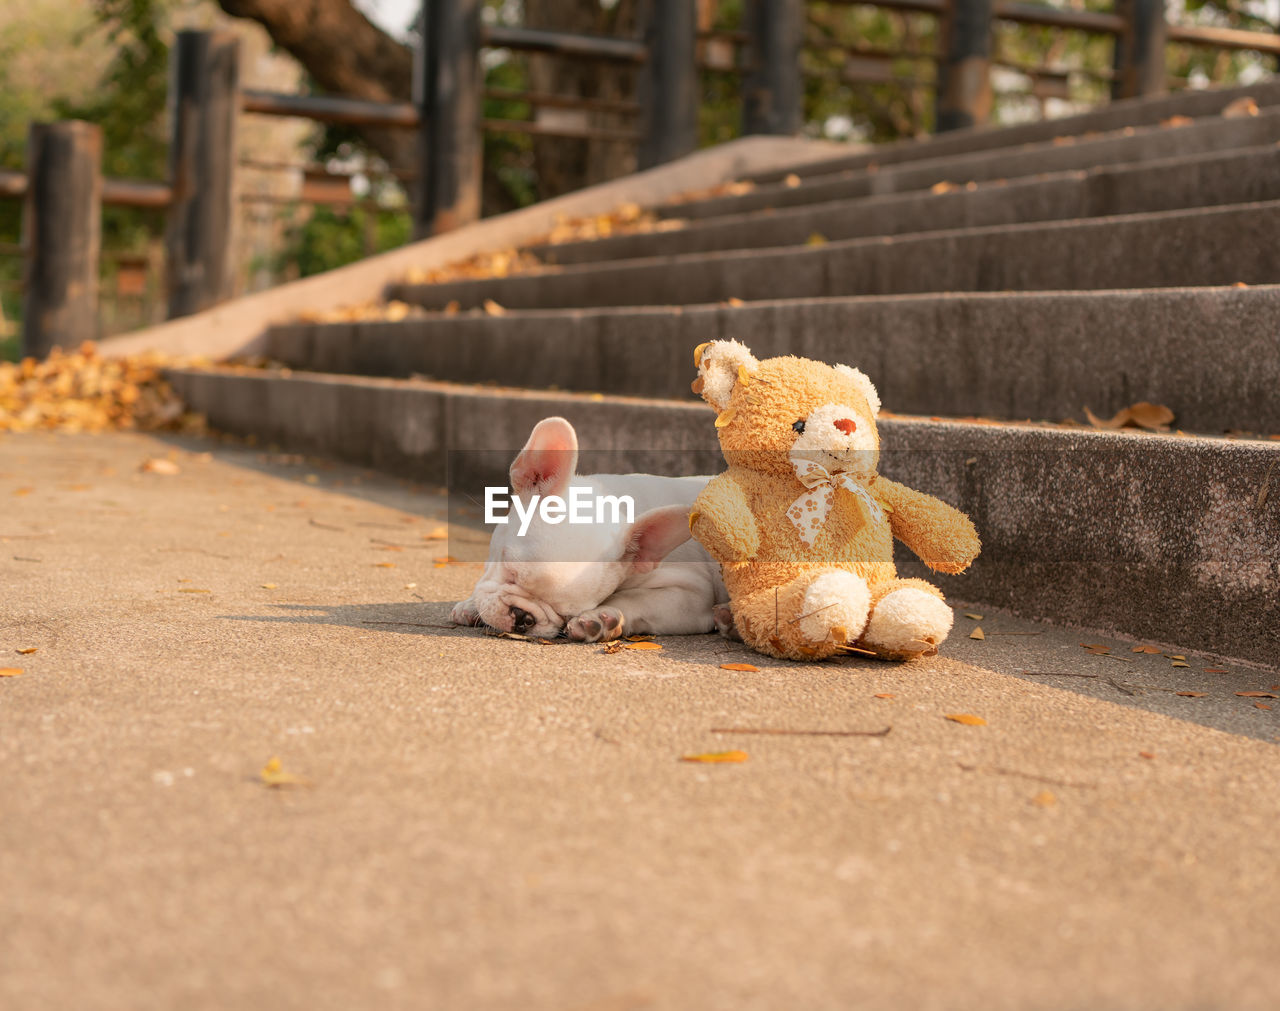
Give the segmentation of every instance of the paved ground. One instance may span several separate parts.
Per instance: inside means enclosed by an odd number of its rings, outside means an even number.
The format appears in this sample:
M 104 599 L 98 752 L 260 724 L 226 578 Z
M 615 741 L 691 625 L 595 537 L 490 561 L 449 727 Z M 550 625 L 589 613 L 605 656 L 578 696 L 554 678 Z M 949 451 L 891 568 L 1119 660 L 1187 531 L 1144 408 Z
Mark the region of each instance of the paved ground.
M 423 539 L 445 513 L 442 499 L 391 480 L 245 448 L 137 436 L 0 438 L 0 665 L 24 669 L 0 681 L 0 1006 L 8 1008 L 543 1008 L 562 1009 L 943 1008 L 1274 1008 L 1280 913 L 1280 702 L 1235 695 L 1280 684 L 1280 673 L 1187 655 L 1188 667 L 1080 632 L 1035 626 L 995 613 L 960 621 L 941 658 L 910 667 L 855 661 L 803 667 L 752 656 L 712 636 L 665 640 L 661 651 L 605 653 L 597 646 L 544 646 L 443 627 L 448 607 L 475 579 L 475 565 L 435 565 L 444 545 Z M 891 731 L 880 737 L 719 734 L 719 727 Z M 734 748 L 750 753 L 745 764 L 681 764 L 680 755 Z M 306 784 L 270 789 L 259 776 L 271 756 Z M 178 475 L 140 472 L 140 463 L 171 457 Z M 1080 642 L 1106 642 L 1113 656 L 1090 656 Z M 982 727 L 946 720 L 956 712 L 983 716 Z M 758 674 L 718 667 L 756 661 Z

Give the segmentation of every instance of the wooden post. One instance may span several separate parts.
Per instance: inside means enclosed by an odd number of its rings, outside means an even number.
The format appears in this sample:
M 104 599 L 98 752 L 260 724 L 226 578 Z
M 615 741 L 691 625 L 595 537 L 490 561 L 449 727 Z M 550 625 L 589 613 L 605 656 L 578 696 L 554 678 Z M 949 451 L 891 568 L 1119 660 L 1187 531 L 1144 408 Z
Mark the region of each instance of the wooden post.
M 99 337 L 98 286 L 101 227 L 101 173 L 102 133 L 98 126 L 77 120 L 52 123 L 33 123 L 29 129 L 27 155 L 27 187 L 23 225 L 26 254 L 24 285 L 22 351 L 24 355 L 43 359 L 55 345 L 72 350 L 83 341 Z
M 992 105 L 990 70 L 992 0 L 950 0 L 949 11 L 945 20 L 943 58 L 939 66 L 936 105 L 936 128 L 938 132 L 981 125 L 988 121 Z
M 482 0 L 426 0 L 423 12 L 423 32 L 419 53 L 420 105 L 421 115 L 419 169 L 415 182 L 414 229 L 416 238 L 424 238 L 479 220 L 481 205 L 483 136 L 481 131 L 483 75 L 480 59 L 480 21 Z
M 239 97 L 239 45 L 232 32 L 179 31 L 174 47 L 171 80 L 172 129 L 169 170 L 172 193 L 166 239 L 169 318 L 196 313 L 228 298 L 233 292 L 232 243 L 235 210 L 233 191 Z
M 644 110 L 644 131 L 638 155 L 640 169 L 652 167 L 685 155 L 696 148 L 698 135 L 699 88 L 696 58 L 696 0 L 652 0 L 646 34 L 648 56 L 642 76 L 640 100 Z
M 767 134 L 796 135 L 803 125 L 803 89 L 800 67 L 800 57 L 804 17 L 803 0 L 750 0 L 745 13 L 750 40 L 749 47 L 751 68 L 745 80 L 743 132 L 747 134 Z
M 1165 50 L 1167 38 L 1164 0 L 1117 0 L 1117 11 L 1126 21 L 1126 33 L 1116 38 L 1114 54 L 1114 68 L 1116 72 L 1112 87 L 1112 99 L 1119 99 L 1162 94 L 1166 92 Z

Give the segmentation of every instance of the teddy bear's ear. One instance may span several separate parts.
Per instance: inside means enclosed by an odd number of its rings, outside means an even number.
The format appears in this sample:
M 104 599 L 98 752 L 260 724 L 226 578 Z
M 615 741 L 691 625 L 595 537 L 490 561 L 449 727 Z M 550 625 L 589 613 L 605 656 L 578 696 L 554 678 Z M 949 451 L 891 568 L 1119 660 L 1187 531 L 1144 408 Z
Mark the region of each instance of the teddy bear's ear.
M 734 386 L 748 377 L 755 371 L 759 363 L 746 346 L 735 340 L 718 340 L 700 345 L 695 351 L 695 365 L 698 369 L 698 376 L 691 388 L 717 410 L 722 411 L 728 406 Z
M 842 376 L 853 381 L 859 388 L 867 400 L 873 417 L 878 416 L 881 406 L 880 398 L 876 389 L 869 378 L 861 370 L 842 364 L 837 364 L 834 369 Z

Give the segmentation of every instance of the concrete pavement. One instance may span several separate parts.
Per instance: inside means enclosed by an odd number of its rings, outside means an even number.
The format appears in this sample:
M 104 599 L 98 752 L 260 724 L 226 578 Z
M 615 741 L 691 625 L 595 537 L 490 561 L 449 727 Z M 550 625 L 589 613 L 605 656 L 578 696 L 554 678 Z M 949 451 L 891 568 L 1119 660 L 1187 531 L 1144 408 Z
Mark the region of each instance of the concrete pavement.
M 661 651 L 604 653 L 600 646 L 540 645 L 446 627 L 447 604 L 467 592 L 479 568 L 433 561 L 477 548 L 475 531 L 429 541 L 447 504 L 429 488 L 245 445 L 121 436 L 9 436 L 0 441 L 0 662 L 24 673 L 0 679 L 0 1006 L 16 1008 L 1161 1008 L 1273 1008 L 1280 809 L 1280 701 L 1236 694 L 1279 691 L 1280 672 L 1203 658 L 1161 642 L 1162 654 L 1132 653 L 1132 642 L 1016 621 L 977 604 L 935 660 L 906 667 L 853 660 L 808 667 L 758 657 L 713 636 L 663 639 Z M 882 737 L 715 733 L 724 728 L 890 732 Z M 682 764 L 679 756 L 735 748 L 749 752 L 744 764 Z M 271 756 L 306 784 L 269 789 L 258 774 Z M 139 470 L 153 458 L 173 459 L 176 476 Z M 723 671 L 725 662 L 755 663 L 757 673 Z M 986 725 L 953 723 L 947 715 L 978 714 Z M 1104 643 L 1111 655 L 1091 655 L 1079 643 Z

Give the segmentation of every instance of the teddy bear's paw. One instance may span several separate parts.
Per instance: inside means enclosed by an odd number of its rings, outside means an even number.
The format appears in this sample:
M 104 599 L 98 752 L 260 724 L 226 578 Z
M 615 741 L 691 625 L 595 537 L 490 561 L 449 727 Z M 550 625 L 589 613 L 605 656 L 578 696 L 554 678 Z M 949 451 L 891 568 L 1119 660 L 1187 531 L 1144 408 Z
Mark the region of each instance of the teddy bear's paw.
M 866 581 L 853 573 L 842 571 L 828 571 L 819 575 L 808 585 L 801 603 L 799 629 L 802 636 L 811 643 L 826 643 L 833 635 L 841 643 L 856 639 L 866 624 L 870 605 L 870 592 Z
M 732 610 L 729 604 L 719 604 L 714 606 L 712 615 L 716 630 L 724 638 L 731 641 L 741 642 L 742 638 L 737 629 Z
M 625 621 L 624 615 L 618 609 L 610 607 L 600 607 L 584 613 L 570 620 L 566 626 L 565 633 L 571 640 L 585 642 L 609 641 L 618 638 L 622 633 Z
M 936 654 L 938 645 L 945 639 L 951 628 L 953 620 L 951 608 L 936 595 L 915 587 L 904 587 L 890 592 L 876 605 L 861 641 L 867 647 L 886 659 L 907 660 Z

